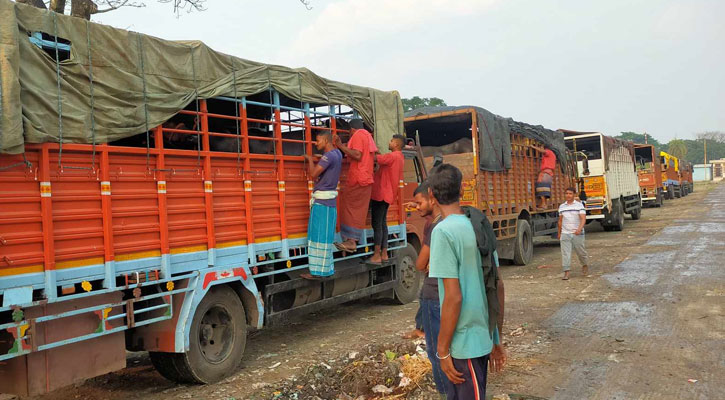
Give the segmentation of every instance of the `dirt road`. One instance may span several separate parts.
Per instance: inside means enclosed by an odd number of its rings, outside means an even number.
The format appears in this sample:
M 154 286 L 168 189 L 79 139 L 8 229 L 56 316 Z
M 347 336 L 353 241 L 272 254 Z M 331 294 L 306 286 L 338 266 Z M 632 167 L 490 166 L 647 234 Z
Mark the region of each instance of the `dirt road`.
M 663 208 L 645 209 L 641 221 L 627 220 L 623 232 L 605 232 L 596 224 L 587 225 L 587 244 L 591 257 L 590 276 L 584 277 L 575 267 L 570 281 L 561 281 L 559 248 L 556 240 L 538 240 L 533 262 L 526 267 L 502 266 L 507 291 L 505 340 L 508 346 L 510 363 L 503 373 L 489 377 L 489 394 L 522 393 L 555 399 L 721 399 L 725 391 L 725 252 L 725 186 L 696 186 L 696 192 L 685 198 L 668 201 Z M 347 361 L 349 354 L 374 347 L 378 349 L 395 348 L 405 344 L 399 334 L 411 328 L 417 305 L 398 306 L 377 302 L 358 302 L 321 314 L 306 317 L 288 326 L 259 332 L 250 339 L 242 369 L 232 378 L 214 385 L 192 386 L 171 384 L 155 372 L 145 354 L 129 354 L 128 368 L 48 395 L 39 399 L 228 399 L 271 398 L 269 391 L 309 372 L 311 366 L 327 365 L 333 368 Z M 432 393 L 427 385 L 410 398 L 428 398 Z M 299 380 L 296 387 L 303 388 L 306 383 Z

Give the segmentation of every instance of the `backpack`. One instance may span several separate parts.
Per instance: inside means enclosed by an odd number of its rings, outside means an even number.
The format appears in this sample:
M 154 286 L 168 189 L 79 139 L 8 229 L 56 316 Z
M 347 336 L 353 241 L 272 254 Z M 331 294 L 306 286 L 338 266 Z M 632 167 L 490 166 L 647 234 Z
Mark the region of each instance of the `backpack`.
M 489 330 L 492 335 L 497 324 L 501 309 L 498 298 L 497 290 L 498 272 L 495 264 L 494 253 L 496 249 L 496 238 L 492 226 L 483 212 L 475 207 L 465 206 L 461 206 L 463 212 L 471 221 L 475 234 L 478 248 L 481 257 L 485 289 L 487 299 L 489 320 Z

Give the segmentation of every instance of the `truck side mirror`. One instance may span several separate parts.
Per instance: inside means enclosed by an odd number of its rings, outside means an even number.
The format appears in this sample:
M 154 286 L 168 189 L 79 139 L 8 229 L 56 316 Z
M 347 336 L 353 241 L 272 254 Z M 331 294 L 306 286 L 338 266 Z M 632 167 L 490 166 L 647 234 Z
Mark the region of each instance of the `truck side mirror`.
M 432 173 L 434 169 L 436 169 L 439 165 L 443 164 L 443 158 L 440 154 L 436 154 L 433 158 L 433 165 L 429 173 Z

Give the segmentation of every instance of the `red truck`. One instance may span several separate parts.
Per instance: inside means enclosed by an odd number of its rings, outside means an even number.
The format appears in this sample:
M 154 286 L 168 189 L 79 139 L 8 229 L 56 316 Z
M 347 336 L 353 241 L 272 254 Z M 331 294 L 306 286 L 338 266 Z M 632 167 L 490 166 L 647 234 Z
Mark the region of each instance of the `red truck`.
M 639 179 L 640 192 L 643 206 L 653 206 L 660 207 L 664 204 L 665 194 L 663 190 L 661 160 L 658 156 L 653 145 L 647 144 L 634 144 L 635 158 L 635 162 Z

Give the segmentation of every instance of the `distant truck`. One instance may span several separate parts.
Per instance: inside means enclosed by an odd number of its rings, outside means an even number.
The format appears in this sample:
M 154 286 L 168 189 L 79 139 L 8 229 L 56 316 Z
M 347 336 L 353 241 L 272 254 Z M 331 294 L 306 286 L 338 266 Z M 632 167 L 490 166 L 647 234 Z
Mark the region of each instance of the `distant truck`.
M 662 177 L 660 159 L 656 154 L 654 146 L 649 144 L 635 144 L 635 157 L 639 182 L 640 190 L 643 206 L 652 206 L 661 207 L 664 202 L 665 195 L 662 183 Z
M 463 172 L 463 195 L 461 204 L 478 207 L 486 214 L 496 233 L 499 257 L 521 265 L 529 263 L 533 256 L 533 237 L 555 234 L 557 230 L 557 206 L 565 201 L 565 189 L 574 185 L 574 166 L 569 160 L 562 135 L 558 132 L 496 116 L 479 107 L 463 106 L 459 107 L 430 107 L 405 113 L 405 130 L 409 137 L 419 136 L 425 159 L 426 168 L 431 168 L 435 163 L 443 162 L 453 164 Z M 550 140 L 549 146 L 556 147 L 561 154 L 555 170 L 550 200 L 546 209 L 536 209 L 535 185 L 541 162 L 542 150 L 546 145 L 541 140 Z M 481 168 L 481 158 L 485 158 L 494 147 L 494 168 Z M 509 157 L 511 168 L 499 167 L 505 163 L 504 157 Z M 499 147 L 495 144 L 500 140 L 511 143 Z M 503 134 L 494 134 L 496 129 Z
M 639 179 L 635 165 L 634 143 L 606 136 L 598 132 L 581 132 L 569 130 L 559 130 L 564 133 L 567 147 L 577 155 L 577 163 L 578 175 L 581 179 L 581 185 L 587 196 L 586 204 L 587 220 L 595 220 L 600 222 L 606 231 L 622 231 L 625 221 L 624 214 L 629 214 L 634 221 L 640 219 L 642 208 L 642 199 L 640 193 Z
M 660 157 L 662 168 L 662 180 L 663 190 L 667 199 L 671 199 L 683 197 L 683 190 L 681 185 L 680 168 L 680 163 L 678 158 L 664 151 L 660 151 Z
M 693 165 L 691 163 L 684 161 L 680 161 L 680 183 L 682 188 L 682 192 L 684 196 L 685 196 L 694 191 L 693 169 Z

